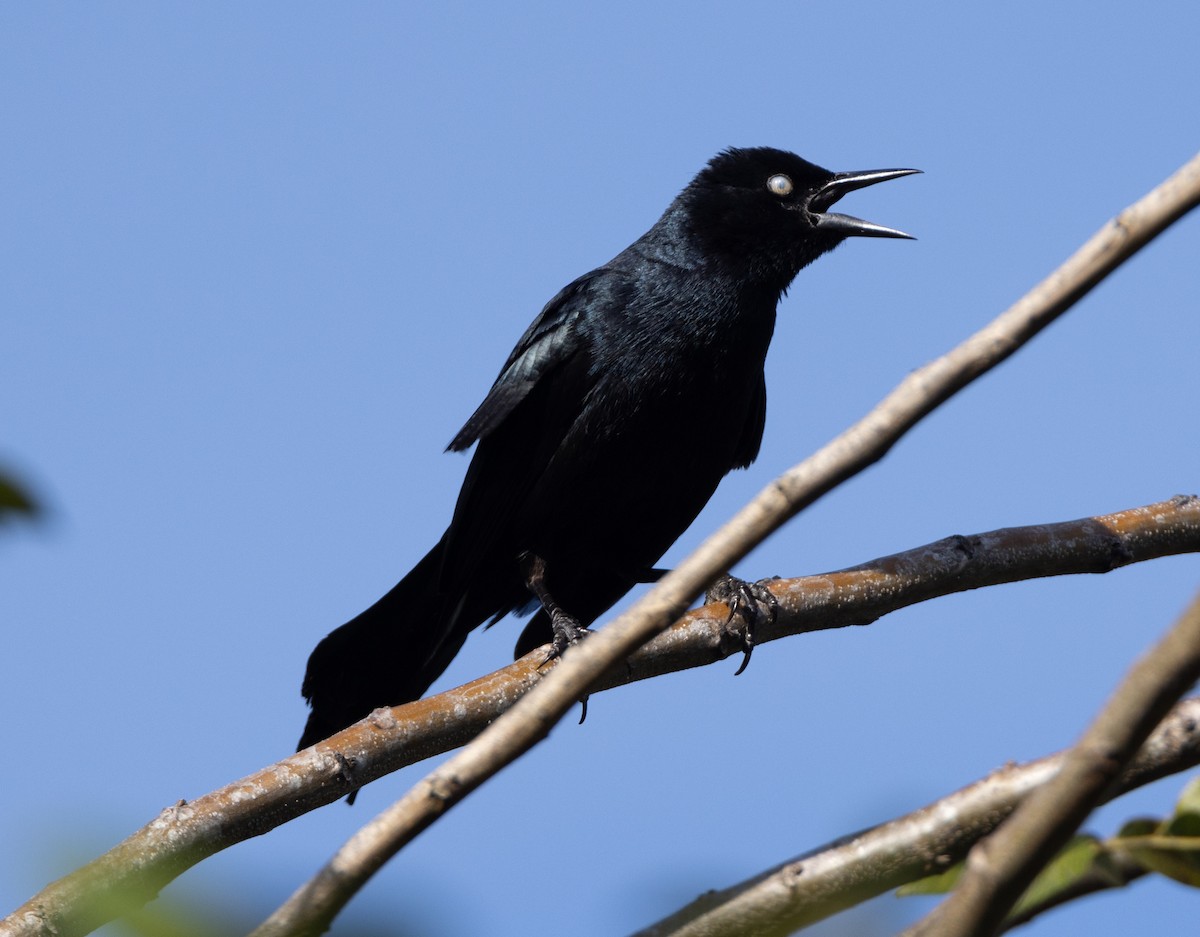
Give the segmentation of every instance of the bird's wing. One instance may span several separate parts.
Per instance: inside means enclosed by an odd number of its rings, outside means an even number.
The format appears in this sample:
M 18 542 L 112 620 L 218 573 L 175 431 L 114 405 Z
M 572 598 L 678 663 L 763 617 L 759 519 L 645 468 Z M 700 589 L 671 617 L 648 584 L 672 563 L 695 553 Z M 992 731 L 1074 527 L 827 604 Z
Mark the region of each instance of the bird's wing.
M 486 397 L 449 444 L 447 451 L 463 451 L 495 430 L 529 394 L 542 378 L 562 365 L 578 351 L 580 343 L 575 324 L 584 304 L 579 301 L 587 286 L 602 271 L 592 271 L 565 287 L 549 301 L 516 345 Z
M 538 485 L 549 464 L 585 408 L 585 402 L 597 379 L 592 368 L 592 350 L 579 318 L 605 316 L 622 301 L 623 291 L 619 275 L 601 268 L 571 283 L 548 303 L 514 349 L 487 397 L 451 442 L 450 450 L 463 450 L 478 440 L 446 537 L 440 584 L 447 593 L 460 594 L 467 588 L 477 597 L 501 588 L 478 580 L 488 578 L 497 557 L 512 549 L 530 493 Z M 487 609 L 487 614 L 501 614 L 525 602 L 527 595 L 519 586 L 515 595 Z M 510 582 L 511 573 L 505 565 L 504 582 Z
M 742 430 L 734 455 L 733 468 L 745 468 L 755 461 L 758 455 L 765 428 L 767 394 L 764 373 L 760 370 L 747 420 Z

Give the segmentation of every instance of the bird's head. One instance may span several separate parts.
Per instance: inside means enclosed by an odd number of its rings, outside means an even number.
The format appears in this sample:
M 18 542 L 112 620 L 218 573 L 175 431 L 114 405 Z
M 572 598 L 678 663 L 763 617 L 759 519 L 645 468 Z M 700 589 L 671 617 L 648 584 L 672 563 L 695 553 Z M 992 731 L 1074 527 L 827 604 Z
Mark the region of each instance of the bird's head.
M 856 189 L 919 172 L 911 168 L 832 173 L 789 152 L 772 148 L 730 148 L 714 157 L 680 196 L 686 206 L 693 235 L 705 242 L 706 249 L 735 263 L 747 263 L 753 268 L 768 263 L 789 281 L 801 268 L 849 237 L 912 238 L 904 232 L 828 210 L 843 196 Z

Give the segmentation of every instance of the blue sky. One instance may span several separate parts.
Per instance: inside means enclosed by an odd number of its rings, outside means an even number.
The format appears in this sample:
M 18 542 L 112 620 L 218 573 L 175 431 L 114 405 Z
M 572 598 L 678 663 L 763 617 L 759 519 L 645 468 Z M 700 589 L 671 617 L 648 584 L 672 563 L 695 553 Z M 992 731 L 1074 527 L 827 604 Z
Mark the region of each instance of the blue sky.
M 387 590 L 436 539 L 447 521 L 467 459 L 441 451 L 484 394 L 516 338 L 548 297 L 639 235 L 712 154 L 729 145 L 776 145 L 838 170 L 914 165 L 926 173 L 848 197 L 846 211 L 914 233 L 918 242 L 853 241 L 801 274 L 783 305 L 768 367 L 769 415 L 760 461 L 730 478 L 666 560 L 677 559 L 763 485 L 856 419 L 906 374 L 993 318 L 1103 223 L 1197 151 L 1196 4 L 691 3 L 604 5 L 8 4 L 0 12 L 0 269 L 6 354 L 1 376 L 0 466 L 21 476 L 49 507 L 45 523 L 0 534 L 7 766 L 0 805 L 0 903 L 6 911 L 181 798 L 192 798 L 288 754 L 305 718 L 298 684 L 313 643 Z M 940 600 L 867 627 L 776 642 L 736 681 L 733 662 L 594 697 L 586 726 L 569 725 L 419 839 L 378 877 L 338 924 L 413 935 L 627 934 L 710 888 L 723 887 L 835 836 L 919 806 L 1009 760 L 1033 758 L 1070 743 L 1134 657 L 1178 614 L 1200 581 L 1194 556 L 1096 576 L 1021 584 Z M 1021 353 L 922 424 L 883 461 L 793 521 L 740 567 L 751 578 L 835 569 L 949 535 L 1109 512 L 1200 489 L 1196 436 L 1199 218 L 1185 219 Z M 179 901 L 218 902 L 250 922 L 264 916 L 356 829 L 428 769 L 421 765 L 365 790 L 354 809 L 335 805 L 207 861 L 167 891 Z M 1041 920 L 1030 935 L 1145 933 L 1196 913 L 1196 898 L 1176 885 L 1152 881 Z M 507 621 L 470 641 L 439 687 L 505 664 L 519 627 Z M 1167 812 L 1181 780 L 1168 780 L 1089 825 L 1106 833 L 1129 814 Z M 892 933 L 923 906 L 886 897 L 859 919 L 859 933 Z

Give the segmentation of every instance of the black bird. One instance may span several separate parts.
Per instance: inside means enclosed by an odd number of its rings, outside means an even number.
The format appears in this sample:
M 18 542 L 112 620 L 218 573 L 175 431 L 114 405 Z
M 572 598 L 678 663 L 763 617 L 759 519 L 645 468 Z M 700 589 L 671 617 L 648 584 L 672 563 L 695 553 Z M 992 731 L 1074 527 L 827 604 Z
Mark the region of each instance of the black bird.
M 779 301 L 798 271 L 851 236 L 907 238 L 905 233 L 827 210 L 849 191 L 917 172 L 909 169 L 833 173 L 778 148 L 728 149 L 711 160 L 645 234 L 609 262 L 567 285 L 545 306 L 514 348 L 487 396 L 447 448 L 459 452 L 478 442 L 447 532 L 414 569 L 374 605 L 321 640 L 309 660 L 302 691 L 313 708 L 298 747 L 305 748 L 380 708 L 418 699 L 449 664 L 471 631 L 482 623 L 541 605 L 518 641 L 518 656 L 552 639 L 558 652 L 637 583 L 655 579 L 653 565 L 703 508 L 724 475 L 755 460 L 765 425 L 766 395 L 763 368 Z

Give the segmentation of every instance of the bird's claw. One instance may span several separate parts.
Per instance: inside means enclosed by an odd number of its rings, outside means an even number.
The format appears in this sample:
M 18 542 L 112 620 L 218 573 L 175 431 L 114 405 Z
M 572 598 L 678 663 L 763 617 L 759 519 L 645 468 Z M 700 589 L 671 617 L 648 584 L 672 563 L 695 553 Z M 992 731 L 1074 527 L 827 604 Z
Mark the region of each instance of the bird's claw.
M 553 638 L 550 649 L 542 663 L 543 667 L 547 663 L 560 657 L 571 646 L 584 639 L 592 633 L 588 628 L 580 624 L 577 619 L 559 611 L 551 617 L 551 624 L 553 632 Z
M 336 750 L 332 753 L 337 765 L 336 780 L 343 783 L 356 784 L 357 767 L 356 760 Z M 347 806 L 353 806 L 360 788 L 356 787 L 346 797 Z
M 553 640 L 546 656 L 540 666 L 544 666 L 551 661 L 561 657 L 568 647 L 581 641 L 592 633 L 590 629 L 579 624 L 578 620 L 560 610 L 551 616 L 551 624 L 553 631 Z M 581 713 L 578 725 L 582 725 L 587 717 L 589 697 L 585 695 L 579 700 L 581 707 Z
M 768 580 L 753 582 L 726 575 L 712 583 L 706 594 L 706 603 L 725 603 L 729 610 L 724 626 L 728 631 L 735 618 L 741 618 L 744 624 L 741 628 L 732 632 L 740 642 L 744 658 L 734 675 L 740 675 L 748 666 L 755 644 L 755 631 L 765 618 L 767 625 L 773 625 L 778 615 L 778 601 L 765 584 Z

